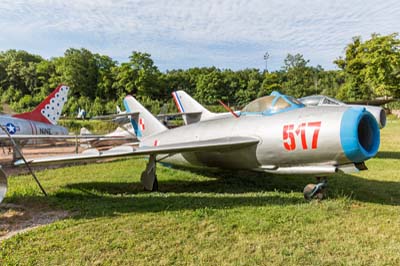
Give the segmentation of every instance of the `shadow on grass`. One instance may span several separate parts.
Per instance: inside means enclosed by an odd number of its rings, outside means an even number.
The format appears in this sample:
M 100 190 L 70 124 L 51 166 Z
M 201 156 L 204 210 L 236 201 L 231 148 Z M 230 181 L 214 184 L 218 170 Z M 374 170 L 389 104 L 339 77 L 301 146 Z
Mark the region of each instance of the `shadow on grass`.
M 314 178 L 304 176 L 270 175 L 259 173 L 240 171 L 235 172 L 221 171 L 208 173 L 200 171 L 202 175 L 211 178 L 205 181 L 195 180 L 185 181 L 185 176 L 181 176 L 182 180 L 163 180 L 161 175 L 159 182 L 160 193 L 144 192 L 142 185 L 138 182 L 84 182 L 66 185 L 47 198 L 41 196 L 31 197 L 16 195 L 10 197 L 11 202 L 49 203 L 55 207 L 77 212 L 86 217 L 112 216 L 120 213 L 137 212 L 141 213 L 148 212 L 176 211 L 183 210 L 216 209 L 231 208 L 245 206 L 292 205 L 306 203 L 299 193 L 294 194 L 290 192 L 301 192 L 306 184 L 315 182 Z M 376 203 L 388 205 L 400 205 L 400 182 L 370 180 L 350 175 L 337 174 L 329 178 L 329 198 L 333 199 L 346 197 L 365 202 Z M 252 192 L 277 192 L 275 193 L 247 194 Z
M 375 158 L 388 159 L 400 159 L 400 152 L 388 151 L 390 152 L 386 151 L 382 151 L 384 152 L 378 152 L 376 156 L 375 157 Z
M 242 171 L 213 171 L 209 172 L 202 170 L 185 169 L 186 171 L 207 177 L 209 179 L 202 181 L 186 179 L 184 176 L 179 179 L 173 179 L 163 180 L 163 177 L 159 178 L 159 192 L 166 193 L 196 193 L 200 192 L 205 193 L 229 193 L 236 194 L 254 192 L 265 192 L 277 190 L 283 192 L 295 192 L 302 191 L 307 181 L 315 183 L 315 179 L 296 176 L 290 176 L 268 175 L 261 173 Z M 64 187 L 71 189 L 78 189 L 90 193 L 91 190 L 98 193 L 115 194 L 136 194 L 144 192 L 143 187 L 139 182 L 125 183 L 103 182 L 83 182 L 76 184 L 68 184 Z
M 203 194 L 174 194 L 152 193 L 145 195 L 128 197 L 126 196 L 99 196 L 89 195 L 77 197 L 75 193 L 68 191 L 55 194 L 51 200 L 56 200 L 59 205 L 61 202 L 61 207 L 80 212 L 85 218 L 103 216 L 112 216 L 124 213 L 137 213 L 160 212 L 166 212 L 187 210 L 194 211 L 204 209 L 228 209 L 236 207 L 257 206 L 279 205 L 283 206 L 304 203 L 303 199 L 296 197 L 289 197 L 281 196 L 276 194 L 272 195 L 260 195 L 256 196 L 236 195 L 215 196 Z

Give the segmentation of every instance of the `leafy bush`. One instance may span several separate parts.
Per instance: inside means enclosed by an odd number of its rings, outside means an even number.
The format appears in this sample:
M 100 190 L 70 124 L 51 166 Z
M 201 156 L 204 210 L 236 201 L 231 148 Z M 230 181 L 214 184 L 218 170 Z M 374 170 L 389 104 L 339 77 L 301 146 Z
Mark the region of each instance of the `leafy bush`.
M 86 128 L 94 134 L 105 134 L 111 132 L 117 128 L 117 125 L 114 123 L 106 121 L 84 120 L 77 120 L 63 119 L 59 121 L 59 125 L 66 127 L 68 129 L 70 133 L 79 134 L 82 127 Z

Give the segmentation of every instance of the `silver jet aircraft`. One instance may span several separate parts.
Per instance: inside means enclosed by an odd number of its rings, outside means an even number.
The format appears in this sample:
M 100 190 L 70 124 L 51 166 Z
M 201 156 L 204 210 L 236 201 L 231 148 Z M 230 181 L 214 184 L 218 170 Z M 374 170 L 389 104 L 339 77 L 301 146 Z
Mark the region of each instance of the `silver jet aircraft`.
M 238 118 L 232 116 L 224 119 L 212 119 L 172 129 L 168 129 L 136 100 L 131 95 L 125 98 L 124 102 L 127 112 L 138 113 L 132 117 L 132 123 L 140 142 L 139 147 L 121 146 L 102 152 L 94 150 L 85 154 L 28 160 L 33 164 L 41 164 L 79 160 L 97 160 L 102 158 L 149 155 L 149 161 L 141 176 L 141 182 L 147 190 L 157 190 L 156 162 L 165 162 L 173 164 L 231 169 L 241 169 L 280 174 L 306 174 L 318 176 L 331 174 L 341 171 L 346 173 L 366 169 L 364 162 L 377 154 L 380 142 L 380 134 L 379 127 L 373 115 L 363 108 L 355 108 L 347 106 L 334 107 L 307 107 L 292 97 L 273 92 L 270 96 L 260 98 L 247 105 L 241 112 Z M 306 186 L 304 192 L 305 198 L 320 197 L 326 182 L 322 182 L 318 184 Z M 23 161 L 18 161 L 15 165 L 22 165 Z
M 0 115 L 0 124 L 2 128 L 0 131 L 0 143 L 3 145 L 12 145 L 10 141 L 10 137 L 21 147 L 27 144 L 32 144 L 47 143 L 52 140 L 79 139 L 88 139 L 96 142 L 100 138 L 110 140 L 117 139 L 119 140 L 124 139 L 120 136 L 108 136 L 88 134 L 75 136 L 73 135 L 68 135 L 68 130 L 64 127 L 57 124 L 61 114 L 64 105 L 68 97 L 69 87 L 64 85 L 59 85 L 56 89 L 43 100 L 33 111 L 24 113 L 11 115 Z M 14 159 L 22 157 L 18 150 L 13 146 L 14 151 L 13 153 Z M 125 139 L 133 139 L 132 135 L 131 137 L 125 137 Z
M 308 96 L 298 99 L 300 101 L 307 106 L 344 106 L 346 105 L 354 107 L 363 107 L 373 115 L 377 121 L 380 127 L 380 128 L 384 128 L 386 124 L 386 113 L 384 109 L 382 107 L 369 105 L 363 105 L 353 104 L 349 105 L 338 100 L 324 95 L 311 95 L 313 96 Z
M 69 87 L 62 85 L 60 85 L 32 111 L 24 113 L 12 115 L 13 116 L 3 115 L 0 116 L 0 124 L 7 129 L 8 133 L 15 136 L 22 135 L 60 135 L 69 134 L 66 128 L 56 125 L 65 102 L 67 101 Z M 4 140 L 5 132 L 0 132 L 1 135 Z
M 238 111 L 232 113 L 228 112 L 222 113 L 215 113 L 211 112 L 203 106 L 193 98 L 184 91 L 182 90 L 172 92 L 173 99 L 178 110 L 182 115 L 183 120 L 186 125 L 194 123 L 201 121 L 216 119 L 226 118 L 240 115 L 240 112 Z
M 185 124 L 195 123 L 195 122 L 208 120 L 213 119 L 217 119 L 224 118 L 228 117 L 232 115 L 240 115 L 240 111 L 236 111 L 228 110 L 231 112 L 219 113 L 213 113 L 208 110 L 189 95 L 183 90 L 171 92 L 176 106 L 180 113 L 181 113 L 184 120 Z M 314 95 L 297 99 L 302 103 L 308 107 L 315 106 L 345 106 L 345 105 L 358 108 L 363 107 L 374 116 L 378 123 L 380 128 L 384 128 L 386 124 L 386 115 L 385 111 L 382 107 L 367 105 L 353 104 L 349 105 L 338 100 L 327 96 L 321 95 Z
M 68 135 L 68 130 L 64 127 L 57 125 L 57 122 L 61 115 L 64 104 L 67 100 L 69 88 L 64 85 L 60 85 L 32 111 L 19 114 L 9 115 L 0 115 L 0 122 L 1 127 L 0 132 L 0 143 L 3 145 L 11 145 L 9 134 L 13 138 L 15 142 L 22 146 L 26 144 L 34 144 L 43 143 L 43 141 L 48 141 L 55 137 L 59 138 L 59 137 Z M 21 157 L 17 149 L 13 146 L 13 153 L 14 159 Z

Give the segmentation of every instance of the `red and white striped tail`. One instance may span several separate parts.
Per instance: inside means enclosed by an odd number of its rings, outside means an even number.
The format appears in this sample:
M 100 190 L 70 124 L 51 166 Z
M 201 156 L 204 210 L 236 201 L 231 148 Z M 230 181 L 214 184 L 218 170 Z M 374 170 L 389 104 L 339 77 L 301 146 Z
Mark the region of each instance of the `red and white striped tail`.
M 68 95 L 69 87 L 64 85 L 59 85 L 51 94 L 36 107 L 33 111 L 24 113 L 18 114 L 13 115 L 13 117 L 45 123 L 50 124 L 56 125 L 59 118 L 61 114 L 64 104 L 67 100 Z

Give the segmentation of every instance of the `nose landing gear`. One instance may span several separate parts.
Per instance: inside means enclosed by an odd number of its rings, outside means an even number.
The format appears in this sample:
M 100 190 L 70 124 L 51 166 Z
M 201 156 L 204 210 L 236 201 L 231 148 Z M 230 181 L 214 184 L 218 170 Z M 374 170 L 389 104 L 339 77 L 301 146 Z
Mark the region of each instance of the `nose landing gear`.
M 320 177 L 317 178 L 318 182 L 317 184 L 309 184 L 306 186 L 305 187 L 303 191 L 304 197 L 306 200 L 310 200 L 314 198 L 321 200 L 325 198 L 326 197 L 327 189 L 327 180 L 326 178 L 322 178 L 322 182 Z

